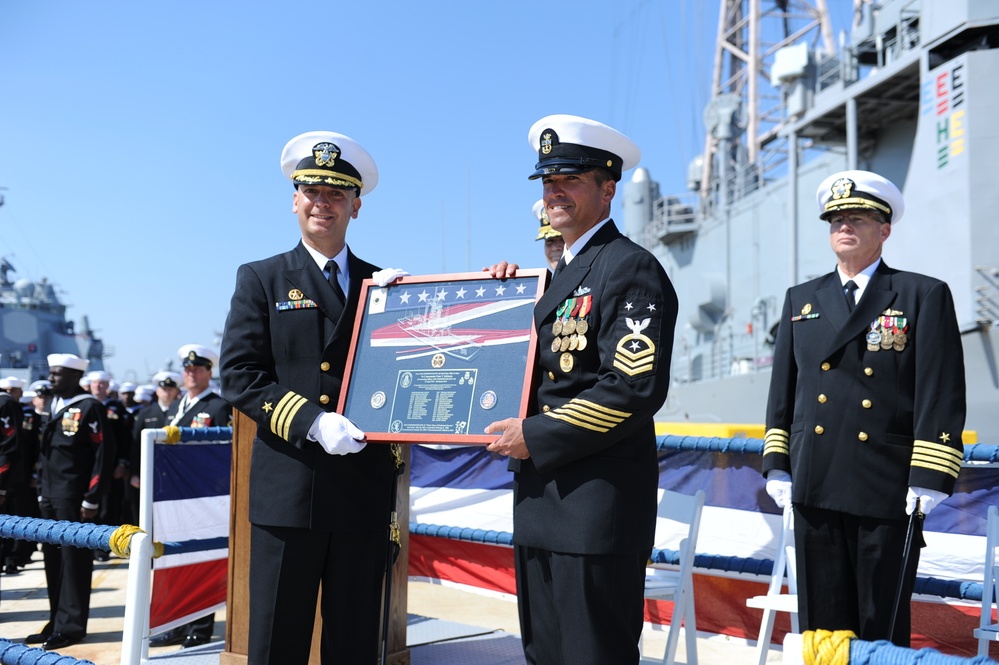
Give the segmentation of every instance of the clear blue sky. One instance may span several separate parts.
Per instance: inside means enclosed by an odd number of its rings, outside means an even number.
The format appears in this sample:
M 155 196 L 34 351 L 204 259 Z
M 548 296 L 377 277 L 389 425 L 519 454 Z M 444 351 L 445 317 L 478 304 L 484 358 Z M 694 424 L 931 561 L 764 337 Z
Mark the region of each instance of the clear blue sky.
M 381 178 L 347 233 L 352 251 L 375 263 L 420 274 L 477 270 L 502 258 L 535 268 L 544 264 L 531 210 L 542 186 L 526 179 L 536 159 L 525 138 L 533 121 L 555 112 L 598 118 L 629 135 L 643 150 L 642 163 L 667 192 L 682 192 L 687 163 L 703 148 L 701 116 L 708 98 L 718 2 L 712 0 L 396 1 L 293 3 L 254 2 L 7 0 L 0 8 L 0 181 L 6 201 L 0 211 L 0 253 L 16 266 L 15 278 L 47 279 L 56 284 L 73 320 L 85 315 L 114 354 L 105 363 L 116 378 L 144 381 L 188 342 L 214 346 L 223 327 L 238 265 L 293 248 L 301 236 L 291 208 L 292 187 L 279 171 L 279 154 L 286 141 L 301 132 L 323 129 L 345 133 L 369 149 Z

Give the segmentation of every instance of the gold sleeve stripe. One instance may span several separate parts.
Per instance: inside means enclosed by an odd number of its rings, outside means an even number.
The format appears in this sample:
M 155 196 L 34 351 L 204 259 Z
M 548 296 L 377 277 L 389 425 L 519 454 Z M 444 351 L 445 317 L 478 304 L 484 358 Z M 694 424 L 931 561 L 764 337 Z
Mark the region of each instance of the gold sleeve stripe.
M 544 414 L 550 417 L 561 420 L 592 431 L 606 432 L 630 417 L 631 413 L 605 407 L 587 400 L 574 399 L 564 405 Z
M 563 416 L 589 422 L 598 425 L 605 426 L 608 430 L 620 423 L 620 419 L 616 420 L 597 417 L 588 412 L 564 407 L 548 413 L 558 414 Z
M 780 454 L 789 455 L 789 433 L 784 430 L 774 428 L 767 431 L 765 437 L 765 441 L 763 455 L 772 454 Z
M 960 466 L 955 469 L 948 465 L 943 465 L 936 463 L 930 463 L 913 458 L 909 466 L 924 468 L 957 478 Z
M 306 402 L 305 398 L 295 393 L 289 391 L 286 395 L 282 397 L 275 408 L 270 421 L 270 427 L 272 432 L 284 439 L 288 440 L 291 423 L 298 411 Z
M 597 404 L 587 400 L 579 399 L 573 399 L 568 404 L 584 405 L 595 411 L 601 411 L 610 415 L 621 416 L 623 418 L 631 417 L 632 413 L 617 410 Z
M 789 439 L 789 434 L 787 431 L 776 428 L 772 428 L 766 431 L 765 438 L 768 439 L 775 438 L 779 438 L 785 440 Z
M 621 422 L 627 418 L 629 414 L 610 414 L 592 407 L 586 404 L 571 401 L 556 410 L 571 410 L 582 413 L 586 413 L 596 417 L 616 422 Z
M 552 418 L 564 421 L 582 428 L 603 433 L 609 431 L 610 427 L 602 427 L 590 424 L 572 417 L 563 413 L 549 412 L 544 415 Z
M 920 440 L 915 440 L 914 445 L 915 451 L 927 454 L 931 454 L 935 453 L 939 455 L 955 457 L 959 461 L 963 459 L 963 455 L 960 451 L 953 447 L 937 443 Z
M 960 468 L 962 462 L 962 458 L 947 454 L 942 454 L 935 452 L 929 452 L 915 448 L 912 455 L 912 459 L 918 459 L 929 462 L 934 462 L 955 468 Z
M 916 440 L 911 459 L 911 465 L 936 471 L 952 476 L 956 478 L 960 470 L 963 456 L 960 451 L 952 447 L 928 441 Z

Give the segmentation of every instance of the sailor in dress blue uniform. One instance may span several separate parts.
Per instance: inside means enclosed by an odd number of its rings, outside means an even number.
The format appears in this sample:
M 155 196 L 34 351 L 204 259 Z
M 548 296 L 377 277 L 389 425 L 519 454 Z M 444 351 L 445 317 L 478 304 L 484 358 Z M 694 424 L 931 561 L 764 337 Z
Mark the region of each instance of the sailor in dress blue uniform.
M 566 247 L 549 287 L 534 309 L 538 338 L 538 386 L 533 416 L 491 423 L 486 432 L 503 434 L 488 449 L 510 457 L 515 476 L 514 541 L 522 637 L 527 663 L 620 664 L 640 662 L 638 643 L 643 624 L 645 569 L 653 546 L 659 474 L 653 417 L 667 397 L 677 296 L 661 264 L 653 255 L 621 234 L 608 214 L 622 171 L 637 165 L 641 152 L 630 139 L 604 124 L 576 116 L 559 115 L 542 118 L 530 129 L 529 140 L 539 159 L 531 178 L 543 180 L 544 205 L 552 228 L 562 233 Z M 508 267 L 500 263 L 489 271 L 503 277 Z

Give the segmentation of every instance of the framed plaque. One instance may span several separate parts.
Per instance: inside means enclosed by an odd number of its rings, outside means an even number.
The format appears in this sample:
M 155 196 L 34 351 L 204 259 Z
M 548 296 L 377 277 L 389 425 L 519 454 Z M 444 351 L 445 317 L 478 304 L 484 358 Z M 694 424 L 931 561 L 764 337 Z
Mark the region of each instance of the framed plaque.
M 498 437 L 483 433 L 489 423 L 511 417 L 526 417 L 537 345 L 532 312 L 544 289 L 547 270 L 518 270 L 518 277 L 500 280 L 481 272 L 405 277 L 385 287 L 378 287 L 371 279 L 364 279 L 338 409 L 366 433 L 369 442 L 478 444 L 489 443 Z

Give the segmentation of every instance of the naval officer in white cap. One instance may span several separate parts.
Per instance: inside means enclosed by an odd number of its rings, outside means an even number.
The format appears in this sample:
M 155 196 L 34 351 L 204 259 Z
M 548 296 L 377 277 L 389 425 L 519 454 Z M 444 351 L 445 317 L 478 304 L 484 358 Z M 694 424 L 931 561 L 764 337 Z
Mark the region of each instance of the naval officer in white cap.
M 908 517 L 917 510 L 917 521 L 952 493 L 962 461 L 966 398 L 962 345 L 952 297 L 947 284 L 935 278 L 889 268 L 881 258 L 883 246 L 904 214 L 904 200 L 898 188 L 884 177 L 868 171 L 852 170 L 832 174 L 817 187 L 818 214 L 827 223 L 836 265 L 834 272 L 788 289 L 778 329 L 767 411 L 763 467 L 769 494 L 780 507 L 793 504 L 800 629 L 851 630 L 866 641 L 888 639 L 902 647 L 910 644 L 910 601 L 922 538 L 917 536 L 901 591 L 899 585 Z M 901 598 L 893 631 L 890 627 L 898 594 Z
M 494 422 L 486 431 L 500 436 L 488 449 L 510 457 L 515 476 L 514 543 L 523 646 L 528 664 L 568 663 L 597 665 L 639 663 L 638 643 L 643 626 L 645 568 L 653 547 L 659 475 L 653 417 L 667 397 L 677 296 L 661 264 L 653 255 L 621 234 L 610 217 L 611 203 L 623 171 L 638 165 L 640 150 L 629 138 L 602 123 L 568 114 L 541 118 L 529 131 L 529 142 L 538 159 L 530 178 L 542 180 L 543 203 L 552 228 L 563 235 L 565 247 L 549 287 L 533 310 L 539 341 L 537 374 L 541 380 L 532 417 Z M 489 270 L 496 277 L 510 275 L 517 267 L 499 263 Z
M 341 133 L 318 131 L 299 135 L 287 143 L 280 158 L 282 170 L 293 186 L 292 211 L 297 215 L 301 241 L 290 251 L 239 267 L 221 349 L 222 392 L 228 401 L 258 424 L 251 457 L 249 518 L 251 522 L 249 664 L 303 665 L 308 661 L 318 592 L 322 586 L 322 663 L 371 663 L 377 659 L 382 579 L 386 565 L 386 541 L 395 471 L 389 446 L 366 446 L 364 433 L 336 411 L 362 280 L 372 276 L 378 267 L 353 255 L 347 243 L 347 226 L 360 215 L 363 200 L 378 184 L 378 171 L 370 154 L 357 142 Z

